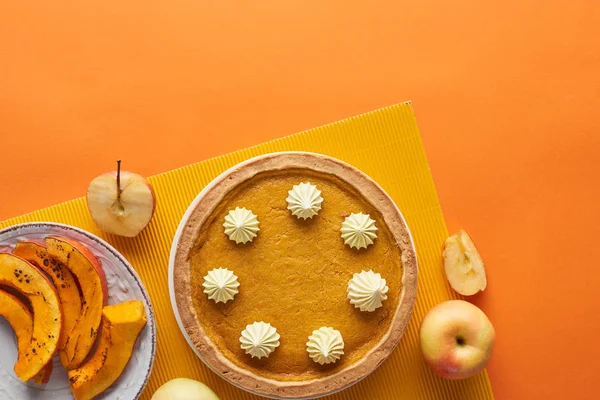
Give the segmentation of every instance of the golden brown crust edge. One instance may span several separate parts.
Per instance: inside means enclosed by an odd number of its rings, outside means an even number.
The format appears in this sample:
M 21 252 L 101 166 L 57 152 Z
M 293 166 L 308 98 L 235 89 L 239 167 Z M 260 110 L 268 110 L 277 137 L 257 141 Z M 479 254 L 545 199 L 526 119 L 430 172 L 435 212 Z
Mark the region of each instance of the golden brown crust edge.
M 217 178 L 206 188 L 203 196 L 189 216 L 177 242 L 173 268 L 175 299 L 181 320 L 191 340 L 201 355 L 204 362 L 214 371 L 237 386 L 260 395 L 278 398 L 308 398 L 321 396 L 341 390 L 362 379 L 371 372 L 388 357 L 399 342 L 412 313 L 417 291 L 417 261 L 413 242 L 403 217 L 393 201 L 377 183 L 357 169 L 341 161 L 321 154 L 302 152 L 282 152 L 268 154 L 250 159 L 233 167 Z M 389 329 L 378 344 L 371 349 L 363 359 L 334 374 L 321 378 L 305 381 L 284 382 L 262 377 L 239 367 L 222 355 L 205 333 L 193 306 L 189 254 L 205 221 L 227 193 L 241 183 L 262 172 L 290 168 L 301 168 L 334 175 L 352 186 L 379 211 L 401 251 L 403 269 L 402 288 L 397 308 Z

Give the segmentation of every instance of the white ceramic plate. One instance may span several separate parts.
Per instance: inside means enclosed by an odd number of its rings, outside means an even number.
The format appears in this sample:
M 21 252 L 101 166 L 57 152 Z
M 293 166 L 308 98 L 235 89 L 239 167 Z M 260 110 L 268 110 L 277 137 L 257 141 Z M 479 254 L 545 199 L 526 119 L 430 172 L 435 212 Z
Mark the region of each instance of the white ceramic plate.
M 62 224 L 42 222 L 38 223 L 29 223 L 13 226 L 0 231 L 0 252 L 10 252 L 18 242 L 26 239 L 41 242 L 49 235 L 61 236 L 79 241 L 88 247 L 100 260 L 107 279 L 108 293 L 108 305 L 130 300 L 142 300 L 145 306 L 147 321 L 136 342 L 133 353 L 122 375 L 110 388 L 94 399 L 131 400 L 139 398 L 149 378 L 154 361 L 156 348 L 156 329 L 154 313 L 149 296 L 138 275 L 126 259 L 109 244 L 92 234 L 74 227 Z M 13 367 L 17 359 L 17 350 L 16 339 L 11 327 L 4 318 L 0 316 L 0 400 L 54 400 L 73 399 L 69 385 L 67 374 L 56 355 L 53 359 L 53 371 L 49 382 L 43 386 L 30 381 L 25 383 L 16 377 Z

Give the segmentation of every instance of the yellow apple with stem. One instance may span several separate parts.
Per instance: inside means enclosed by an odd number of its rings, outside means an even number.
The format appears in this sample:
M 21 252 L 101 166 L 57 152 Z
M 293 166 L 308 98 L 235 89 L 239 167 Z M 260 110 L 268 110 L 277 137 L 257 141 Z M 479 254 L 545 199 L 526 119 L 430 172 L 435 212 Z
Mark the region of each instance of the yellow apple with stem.
M 146 179 L 138 174 L 121 170 L 121 160 L 117 160 L 117 171 L 102 174 L 91 181 L 87 193 L 87 204 L 92 218 L 101 230 L 108 233 L 126 237 L 133 237 L 137 235 L 145 228 L 152 218 L 156 204 L 156 198 L 152 187 Z

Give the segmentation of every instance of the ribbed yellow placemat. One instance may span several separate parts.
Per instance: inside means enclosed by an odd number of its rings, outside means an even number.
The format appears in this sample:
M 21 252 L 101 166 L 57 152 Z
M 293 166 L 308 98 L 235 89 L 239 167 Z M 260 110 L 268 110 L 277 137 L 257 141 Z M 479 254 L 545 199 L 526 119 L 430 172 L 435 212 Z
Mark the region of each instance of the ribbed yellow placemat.
M 418 335 L 419 324 L 427 310 L 437 303 L 456 297 L 447 283 L 441 265 L 440 249 L 447 232 L 411 104 L 403 103 L 195 164 L 149 178 L 157 194 L 156 214 L 150 224 L 138 237 L 131 240 L 101 233 L 90 218 L 84 198 L 77 199 L 0 223 L 0 228 L 24 222 L 41 221 L 61 222 L 83 228 L 105 239 L 119 250 L 137 270 L 150 294 L 156 314 L 158 331 L 158 349 L 152 376 L 142 399 L 147 400 L 161 384 L 174 377 L 188 377 L 203 381 L 213 388 L 223 400 L 241 400 L 258 398 L 232 386 L 213 373 L 194 355 L 179 330 L 171 308 L 167 281 L 170 246 L 180 220 L 190 203 L 206 184 L 226 169 L 248 158 L 270 152 L 290 150 L 308 151 L 326 154 L 350 163 L 368 174 L 390 194 L 402 212 L 412 232 L 415 241 L 419 263 L 419 289 L 412 319 L 397 349 L 374 373 L 358 384 L 327 399 L 395 399 L 467 399 L 480 400 L 493 398 L 490 382 L 485 372 L 465 381 L 447 381 L 435 377 L 425 364 L 419 350 Z

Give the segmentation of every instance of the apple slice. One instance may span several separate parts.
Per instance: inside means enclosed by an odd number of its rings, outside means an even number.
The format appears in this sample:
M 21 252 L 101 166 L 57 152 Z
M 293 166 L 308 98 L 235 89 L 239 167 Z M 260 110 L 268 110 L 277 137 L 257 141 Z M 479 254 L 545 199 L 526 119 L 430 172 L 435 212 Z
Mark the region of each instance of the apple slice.
M 68 372 L 69 379 L 73 395 L 76 400 L 89 400 L 103 392 L 115 382 L 124 370 L 132 354 L 137 337 L 146 323 L 145 309 L 142 301 L 130 301 L 105 307 L 102 312 L 102 330 L 98 346 L 93 356 L 82 366 Z
M 106 279 L 100 262 L 87 247 L 80 243 L 70 239 L 50 236 L 45 239 L 48 255 L 64 265 L 78 281 L 82 297 L 82 304 L 80 313 L 74 326 L 64 344 L 59 350 L 59 356 L 63 365 L 67 370 L 78 367 L 84 360 L 90 352 L 97 336 L 102 314 L 102 309 L 107 300 L 107 292 Z
M 116 172 L 104 173 L 92 180 L 87 190 L 87 205 L 93 220 L 105 232 L 126 237 L 133 237 L 140 233 L 150 221 L 154 213 L 156 202 L 154 192 L 149 182 L 138 174 L 120 170 L 121 161 L 119 159 Z
M 16 297 L 4 290 L 0 290 L 0 315 L 6 319 L 13 329 L 17 338 L 18 359 L 14 367 L 15 372 L 22 371 L 27 369 L 27 356 L 33 332 L 33 315 L 26 305 Z M 41 384 L 47 383 L 52 372 L 52 361 L 49 361 L 37 374 L 30 379 L 35 382 Z
M 463 295 L 472 295 L 485 289 L 487 284 L 486 274 L 483 261 L 472 240 L 464 230 L 460 230 L 459 232 L 447 238 L 444 243 L 442 252 L 445 271 L 448 280 L 452 288 L 459 293 Z
M 48 276 L 53 283 L 55 287 L 62 305 L 63 315 L 63 325 L 60 339 L 57 345 L 59 349 L 63 347 L 77 320 L 80 314 L 82 305 L 78 287 L 74 278 L 69 269 L 55 259 L 49 256 L 44 245 L 31 241 L 24 241 L 17 244 L 12 254 L 20 257 L 36 266 Z
M 57 344 L 60 339 L 62 324 L 62 313 L 60 301 L 52 284 L 44 274 L 33 265 L 14 255 L 0 252 L 0 285 L 8 286 L 16 290 L 28 299 L 33 309 L 33 328 L 31 339 L 24 352 L 24 361 L 15 366 L 15 373 L 21 380 L 26 381 L 38 374 L 50 361 L 57 348 Z

